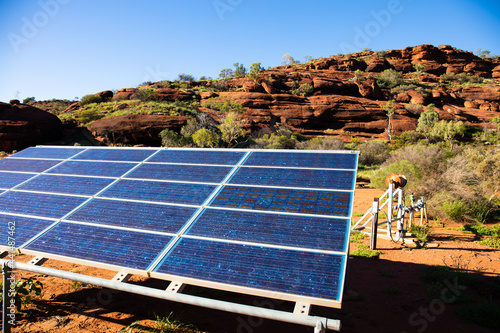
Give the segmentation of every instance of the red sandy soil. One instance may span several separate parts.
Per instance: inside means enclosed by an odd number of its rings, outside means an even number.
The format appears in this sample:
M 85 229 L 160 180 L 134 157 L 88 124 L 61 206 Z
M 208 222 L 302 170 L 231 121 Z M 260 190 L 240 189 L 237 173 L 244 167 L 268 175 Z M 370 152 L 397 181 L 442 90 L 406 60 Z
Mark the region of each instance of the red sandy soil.
M 455 310 L 464 304 L 449 304 L 449 299 L 454 296 L 445 290 L 447 281 L 433 286 L 419 278 L 421 272 L 427 265 L 446 265 L 482 272 L 480 287 L 453 286 L 455 281 L 449 281 L 457 295 L 464 294 L 478 302 L 488 297 L 488 291 L 481 287 L 491 285 L 491 280 L 500 275 L 500 251 L 475 243 L 475 236 L 461 233 L 449 227 L 460 227 L 454 223 L 438 224 L 431 222 L 432 247 L 425 249 L 417 249 L 409 243 L 406 247 L 383 239 L 378 239 L 378 247 L 382 252 L 378 259 L 349 258 L 347 284 L 342 309 L 313 307 L 311 314 L 341 320 L 343 332 L 459 332 L 497 332 L 465 321 L 455 314 Z M 89 285 L 81 285 L 71 281 L 22 271 L 21 278 L 33 276 L 44 284 L 42 297 L 22 313 L 17 314 L 14 332 L 117 332 L 135 322 L 146 328 L 155 328 L 155 314 L 165 317 L 172 313 L 172 317 L 195 325 L 197 329 L 191 332 L 232 332 L 243 333 L 266 332 L 314 332 L 312 328 L 180 304 L 101 288 Z M 291 311 L 294 305 L 290 303 L 238 295 L 188 286 L 184 292 L 227 300 Z M 42 266 L 110 279 L 114 276 L 115 272 L 52 260 L 48 260 Z M 363 213 L 370 208 L 373 197 L 381 195 L 381 191 L 366 188 L 356 190 L 354 212 Z M 165 289 L 168 282 L 134 276 L 129 282 Z M 32 256 L 18 255 L 16 261 L 28 262 Z M 437 289 L 433 299 L 428 295 L 431 288 Z M 357 248 L 358 243 L 351 243 L 351 251 Z M 365 238 L 362 244 L 369 244 L 369 238 Z

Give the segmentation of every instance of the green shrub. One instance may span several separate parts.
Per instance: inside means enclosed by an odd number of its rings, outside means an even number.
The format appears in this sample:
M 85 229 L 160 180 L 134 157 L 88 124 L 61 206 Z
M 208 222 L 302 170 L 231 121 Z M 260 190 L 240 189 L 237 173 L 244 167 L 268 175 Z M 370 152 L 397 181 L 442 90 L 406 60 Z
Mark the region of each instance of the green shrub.
M 479 84 L 483 82 L 484 80 L 483 78 L 472 74 L 463 72 L 463 73 L 458 74 L 452 73 L 446 73 L 441 75 L 439 79 L 441 83 L 451 84 L 449 83 L 457 82 L 461 84 Z
M 85 125 L 86 125 L 92 122 L 100 119 L 104 117 L 104 115 L 100 114 L 98 109 L 96 108 L 87 108 L 91 105 L 87 105 L 85 109 L 81 110 L 76 116 L 76 120 L 81 123 Z
M 202 104 L 203 107 L 217 111 L 222 113 L 231 112 L 241 113 L 244 111 L 244 107 L 239 103 L 232 99 L 221 97 L 214 97 L 210 98 Z
M 408 104 L 403 107 L 409 112 L 415 115 L 419 115 L 421 114 L 423 109 L 423 105 L 419 104 L 411 103 Z
M 192 139 L 195 144 L 199 147 L 209 147 L 213 148 L 217 146 L 218 146 L 219 138 L 218 134 L 211 130 L 206 128 L 202 128 L 198 130 L 192 135 Z
M 353 257 L 360 257 L 369 258 L 378 257 L 382 252 L 378 250 L 370 250 L 368 246 L 366 245 L 359 245 L 357 249 L 355 250 L 350 252 L 349 255 Z
M 405 93 L 411 90 L 413 90 L 421 94 L 424 98 L 428 98 L 430 96 L 430 92 L 425 88 L 418 86 L 414 84 L 411 84 L 407 85 L 402 85 L 396 86 L 390 90 L 392 95 L 397 95 L 401 93 Z
M 172 130 L 166 129 L 159 133 L 160 138 L 161 136 L 162 142 L 162 146 L 167 147 L 182 147 L 186 145 L 187 143 L 186 139 L 181 135 Z
M 331 136 L 327 136 L 325 137 L 316 137 L 309 140 L 297 143 L 297 149 L 316 150 L 344 150 L 344 142 L 342 139 Z
M 486 238 L 486 239 L 476 242 L 478 243 L 487 246 L 495 248 L 500 249 L 500 238 Z
M 373 141 L 368 141 L 360 145 L 358 148 L 360 151 L 359 164 L 367 166 L 375 165 L 379 165 L 383 163 L 390 156 L 388 144 L 386 142 L 371 140 Z
M 102 102 L 102 98 L 98 95 L 94 94 L 91 94 L 83 96 L 79 102 L 79 106 L 83 107 L 84 106 L 88 104 L 96 103 L 100 103 Z
M 22 102 L 24 104 L 30 103 L 31 102 L 35 102 L 35 97 L 29 97 L 25 98 Z
M 298 87 L 298 83 L 297 83 L 295 88 L 290 91 L 292 94 L 296 95 L 305 96 L 310 95 L 313 91 L 314 90 L 313 86 L 307 83 L 302 84 L 299 86 Z
M 404 82 L 404 75 L 399 72 L 393 69 L 387 69 L 382 72 L 382 74 L 381 72 L 377 78 L 377 82 L 379 86 L 383 87 L 392 88 L 401 84 Z
M 135 97 L 140 100 L 144 102 L 151 101 L 155 101 L 157 98 L 156 90 L 153 88 L 139 88 L 135 94 Z

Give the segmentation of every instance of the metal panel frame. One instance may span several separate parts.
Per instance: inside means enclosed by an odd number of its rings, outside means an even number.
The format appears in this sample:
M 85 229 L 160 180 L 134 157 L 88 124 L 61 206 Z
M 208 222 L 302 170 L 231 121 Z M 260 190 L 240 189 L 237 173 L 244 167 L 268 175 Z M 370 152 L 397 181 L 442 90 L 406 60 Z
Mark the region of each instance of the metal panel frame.
M 217 185 L 213 191 L 201 205 L 173 204 L 162 202 L 110 198 L 99 195 L 122 179 L 136 179 L 126 177 L 141 165 L 146 163 L 181 165 L 208 165 L 193 163 L 147 162 L 161 151 L 167 150 L 176 151 L 180 150 L 189 151 L 199 151 L 201 148 L 159 148 L 149 147 L 127 148 L 105 147 L 85 147 L 78 153 L 66 159 L 53 159 L 61 162 L 42 172 L 28 172 L 34 176 L 0 194 L 0 197 L 11 191 L 18 191 L 17 187 L 42 174 L 59 175 L 47 172 L 67 161 L 104 162 L 113 163 L 136 163 L 120 177 L 108 177 L 81 175 L 82 177 L 109 178 L 114 180 L 93 196 L 76 195 L 86 199 L 83 203 L 20 246 L 18 251 L 31 255 L 78 263 L 94 267 L 168 280 L 184 284 L 191 284 L 211 288 L 296 302 L 301 304 L 326 306 L 340 309 L 345 283 L 346 268 L 348 257 L 348 243 L 350 232 L 349 225 L 346 229 L 344 249 L 342 252 L 284 246 L 251 242 L 244 242 L 225 239 L 207 238 L 213 241 L 221 241 L 227 243 L 239 243 L 260 246 L 275 247 L 283 249 L 291 248 L 322 253 L 337 254 L 341 256 L 342 264 L 339 277 L 338 300 L 333 300 L 272 291 L 198 279 L 160 273 L 154 271 L 161 263 L 170 250 L 182 237 L 191 238 L 199 237 L 185 234 L 205 208 L 228 210 L 246 211 L 254 213 L 337 218 L 351 220 L 353 205 L 356 172 L 358 161 L 355 157 L 355 169 L 322 168 L 279 166 L 243 165 L 253 152 L 277 152 L 290 153 L 290 150 L 235 149 L 230 150 L 246 153 L 236 164 L 209 165 L 231 167 L 232 169 L 220 183 L 194 183 L 198 184 Z M 86 224 L 98 227 L 110 227 L 104 225 L 75 221 L 67 218 L 72 214 L 92 200 L 97 198 L 121 201 L 126 201 L 150 203 L 197 208 L 193 215 L 175 235 L 170 233 L 154 232 L 174 237 L 167 247 L 162 251 L 146 270 L 133 269 L 115 265 L 35 251 L 26 247 L 42 235 L 49 231 L 61 221 L 78 224 Z M 351 192 L 347 216 L 307 214 L 284 212 L 261 211 L 257 210 L 208 206 L 226 185 L 305 190 L 344 192 Z M 305 169 L 318 170 L 338 170 L 353 171 L 352 190 L 319 189 L 251 184 L 241 185 L 229 183 L 233 175 L 237 172 L 239 168 Z M 97 149 L 150 150 L 155 152 L 142 161 L 121 161 L 78 159 L 78 156 L 89 149 Z M 355 151 L 292 151 L 304 155 L 317 153 L 326 154 L 360 154 Z M 111 226 L 112 229 L 121 229 L 133 231 L 140 231 L 136 229 Z M 63 149 L 67 147 L 53 146 L 37 146 L 43 148 L 52 148 Z M 203 149 L 203 151 L 229 151 L 226 149 Z M 148 181 L 169 182 L 182 182 L 167 180 L 154 180 L 148 179 Z M 41 158 L 19 157 L 19 159 L 30 159 L 51 160 Z M 16 216 L 35 217 L 30 215 L 18 215 Z M 14 155 L 7 158 L 18 159 Z M 0 245 L 0 250 L 8 247 Z M 78 176 L 65 174 L 63 176 Z M 35 192 L 24 190 L 22 192 Z M 17 215 L 8 213 L 4 215 Z

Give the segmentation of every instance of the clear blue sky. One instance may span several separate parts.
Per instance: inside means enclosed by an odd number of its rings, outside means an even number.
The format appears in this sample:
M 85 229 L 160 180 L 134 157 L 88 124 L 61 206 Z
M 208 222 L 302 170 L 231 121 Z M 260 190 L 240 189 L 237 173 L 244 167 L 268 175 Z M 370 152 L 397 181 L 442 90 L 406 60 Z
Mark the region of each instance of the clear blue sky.
M 254 62 L 260 62 L 265 67 L 280 65 L 286 52 L 301 62 L 307 54 L 314 58 L 362 50 L 366 47 L 375 50 L 397 49 L 422 44 L 448 44 L 461 49 L 475 52 L 479 48 L 500 56 L 500 0 L 475 1 L 455 0 L 366 0 L 346 1 L 324 0 L 144 0 L 140 1 L 114 0 L 0 0 L 0 101 L 33 96 L 38 100 L 53 99 L 71 99 L 104 90 L 134 87 L 145 81 L 173 80 L 181 73 L 188 73 L 198 78 L 203 75 L 216 78 L 222 68 L 230 68 L 234 62 L 242 63 L 248 68 Z

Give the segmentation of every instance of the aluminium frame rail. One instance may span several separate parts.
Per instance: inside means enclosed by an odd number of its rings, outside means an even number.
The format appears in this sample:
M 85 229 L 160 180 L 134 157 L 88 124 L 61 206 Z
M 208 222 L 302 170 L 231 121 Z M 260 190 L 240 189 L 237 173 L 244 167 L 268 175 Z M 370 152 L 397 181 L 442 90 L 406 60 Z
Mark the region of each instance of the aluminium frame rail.
M 208 308 L 245 315 L 252 316 L 306 326 L 314 327 L 314 333 L 325 333 L 327 329 L 338 331 L 342 328 L 340 320 L 294 313 L 283 311 L 246 305 L 185 294 L 169 291 L 164 291 L 159 289 L 129 284 L 124 281 L 119 283 L 114 279 L 110 280 L 46 267 L 42 267 L 35 264 L 30 264 L 15 262 L 10 268 L 11 260 L 0 259 L 0 263 L 3 269 L 4 281 L 8 278 L 11 272 L 15 270 L 22 270 L 94 285 L 102 287 L 170 301 Z M 3 290 L 3 319 L 2 332 L 10 332 L 7 306 L 9 302 L 7 283 Z

